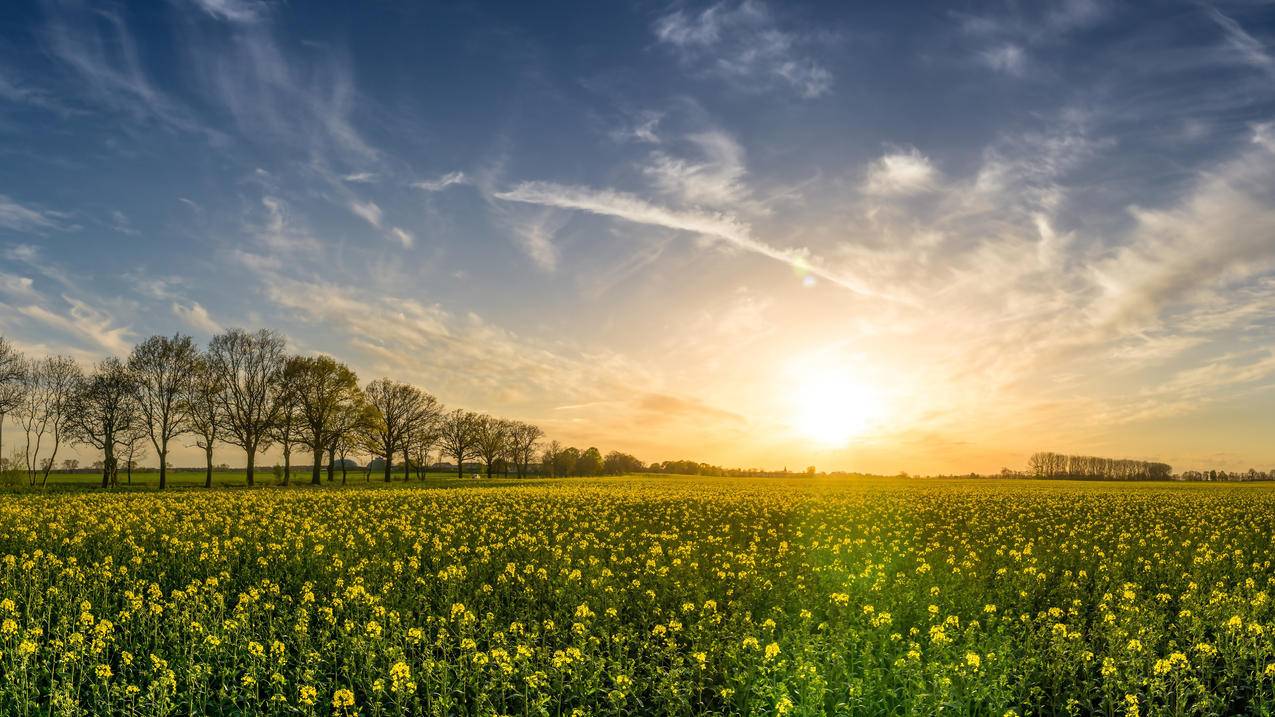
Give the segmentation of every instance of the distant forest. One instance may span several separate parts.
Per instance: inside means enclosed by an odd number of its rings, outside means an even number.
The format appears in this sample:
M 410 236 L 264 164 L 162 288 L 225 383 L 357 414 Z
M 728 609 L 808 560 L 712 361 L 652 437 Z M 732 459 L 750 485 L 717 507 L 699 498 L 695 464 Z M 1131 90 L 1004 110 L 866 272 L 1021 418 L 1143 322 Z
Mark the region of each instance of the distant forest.
M 1030 457 L 1026 471 L 1011 471 L 1007 469 L 1002 472 L 1002 476 L 1048 479 L 1123 480 L 1129 481 L 1146 480 L 1223 481 L 1233 482 L 1275 480 L 1275 471 L 1265 472 L 1254 469 L 1242 472 L 1219 470 L 1202 470 L 1184 471 L 1176 476 L 1170 465 L 1158 462 L 1064 454 L 1049 452 L 1037 452 Z

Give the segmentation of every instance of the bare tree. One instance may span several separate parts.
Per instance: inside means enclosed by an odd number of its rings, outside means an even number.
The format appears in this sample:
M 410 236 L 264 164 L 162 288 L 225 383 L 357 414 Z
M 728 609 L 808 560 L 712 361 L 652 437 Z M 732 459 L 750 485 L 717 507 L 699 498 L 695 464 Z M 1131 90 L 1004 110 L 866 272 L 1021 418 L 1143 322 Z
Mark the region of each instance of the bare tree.
M 277 333 L 266 329 L 251 333 L 236 328 L 213 337 L 208 348 L 208 357 L 219 378 L 222 390 L 219 395 L 221 417 L 224 422 L 224 440 L 246 451 L 246 482 L 251 487 L 254 483 L 256 453 L 270 446 L 269 430 L 277 419 L 282 406 L 278 399 L 277 386 L 284 367 L 285 339 Z
M 562 444 L 555 440 L 551 440 L 549 444 L 544 447 L 544 455 L 542 455 L 541 460 L 550 470 L 550 477 L 557 477 L 558 459 L 558 455 L 562 455 Z
M 436 406 L 437 410 L 427 420 L 422 420 L 409 437 L 409 450 L 411 461 L 416 467 L 418 480 L 424 480 L 427 476 L 430 453 L 438 442 L 440 435 L 441 406 Z
M 185 384 L 191 377 L 191 370 L 198 353 L 191 337 L 178 334 L 171 337 L 153 336 L 135 346 L 128 360 L 128 369 L 133 375 L 137 405 L 145 421 L 144 426 L 159 459 L 159 489 L 167 488 L 167 458 L 170 439 L 189 430 L 188 418 L 181 400 Z
M 527 475 L 528 467 L 532 460 L 538 445 L 544 436 L 543 430 L 537 426 L 523 422 L 516 422 L 510 434 L 510 443 L 518 477 L 523 479 Z
M 474 422 L 474 438 L 477 455 L 483 459 L 485 466 L 486 476 L 489 480 L 492 476 L 494 463 L 505 453 L 509 437 L 509 422 L 481 413 Z
M 8 414 L 15 410 L 21 405 L 26 386 L 25 378 L 27 369 L 27 363 L 21 352 L 0 335 L 0 456 L 3 456 L 3 429 L 5 420 Z
M 370 410 L 371 420 L 365 435 L 365 443 L 371 452 L 385 458 L 384 475 L 385 482 L 391 482 L 393 455 L 407 444 L 409 433 L 431 415 L 439 411 L 437 399 L 414 386 L 382 378 L 371 382 L 364 391 Z
M 25 385 L 22 402 L 15 412 L 26 437 L 23 455 L 29 485 L 46 484 L 58 451 L 66 436 L 67 421 L 71 412 L 71 404 L 83 378 L 83 372 L 73 360 L 65 356 L 51 356 L 30 363 L 24 377 Z
M 311 478 L 312 485 L 320 485 L 322 454 L 326 449 L 329 453 L 330 478 L 339 437 L 337 429 L 344 413 L 352 411 L 361 399 L 357 375 L 347 366 L 327 356 L 295 357 L 289 359 L 285 372 L 286 380 L 293 388 L 301 422 L 306 433 L 304 441 L 311 448 L 314 457 Z
M 217 372 L 206 356 L 198 356 L 192 366 L 190 380 L 186 382 L 182 398 L 183 410 L 186 416 L 190 432 L 195 436 L 195 446 L 203 450 L 205 454 L 206 466 L 205 487 L 211 488 L 213 477 L 213 455 L 214 447 L 219 437 L 222 424 L 221 403 L 222 385 Z
M 280 445 L 284 461 L 282 477 L 282 485 L 286 486 L 290 485 L 292 448 L 303 439 L 304 423 L 295 385 L 286 368 L 278 385 L 276 399 L 280 406 L 277 419 L 270 427 L 268 433 L 270 440 Z
M 402 448 L 402 452 L 404 459 L 404 482 L 410 481 L 411 464 L 415 461 L 419 463 L 438 440 L 439 422 L 442 412 L 442 405 L 431 394 L 424 394 L 425 398 L 421 410 L 405 438 Z
M 136 430 L 144 418 L 136 399 L 136 389 L 134 378 L 123 362 L 114 357 L 100 362 L 92 374 L 81 381 L 71 403 L 67 423 L 69 436 L 75 441 L 102 451 L 104 461 L 101 487 L 106 488 L 116 483 L 117 468 L 116 449 L 128 432 Z
M 439 446 L 444 453 L 456 461 L 458 478 L 463 478 L 463 467 L 465 460 L 479 457 L 477 446 L 477 425 L 480 419 L 479 415 L 459 408 L 444 415 L 439 423 Z
M 338 412 L 332 425 L 333 445 L 341 463 L 342 485 L 346 485 L 347 475 L 346 459 L 349 454 L 357 453 L 366 448 L 365 438 L 374 422 L 374 412 L 363 392 L 359 391 L 355 397 L 355 401 Z
M 131 485 L 132 472 L 139 462 L 146 457 L 146 450 L 143 444 L 149 437 L 149 430 L 140 424 L 145 422 L 141 422 L 133 428 L 124 431 L 119 441 L 120 451 L 124 458 L 128 485 Z

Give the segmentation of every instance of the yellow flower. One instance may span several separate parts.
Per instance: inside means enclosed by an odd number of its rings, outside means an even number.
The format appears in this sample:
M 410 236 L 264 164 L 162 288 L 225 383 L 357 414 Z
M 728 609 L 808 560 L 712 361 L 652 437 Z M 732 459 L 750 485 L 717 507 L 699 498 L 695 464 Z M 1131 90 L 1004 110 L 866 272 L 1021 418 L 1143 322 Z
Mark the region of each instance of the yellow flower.
M 355 703 L 354 693 L 348 689 L 339 689 L 334 692 L 332 703 L 334 708 L 339 709 L 352 707 Z
M 780 646 L 775 642 L 770 642 L 765 649 L 765 659 L 769 660 L 779 655 L 780 651 Z
M 314 706 L 317 696 L 317 691 L 315 687 L 307 685 L 301 687 L 299 693 L 299 702 L 304 705 L 310 706 Z
M 113 671 L 109 664 L 98 664 L 95 669 L 97 677 L 104 680 L 109 679 L 113 676 Z

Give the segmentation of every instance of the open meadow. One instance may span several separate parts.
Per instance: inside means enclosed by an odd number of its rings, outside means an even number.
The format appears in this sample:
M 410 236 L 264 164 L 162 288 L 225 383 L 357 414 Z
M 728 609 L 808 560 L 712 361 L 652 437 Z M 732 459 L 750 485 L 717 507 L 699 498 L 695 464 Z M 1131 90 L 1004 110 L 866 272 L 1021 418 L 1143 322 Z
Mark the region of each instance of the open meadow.
M 643 478 L 527 481 L 523 484 L 212 490 L 116 493 L 64 490 L 0 495 L 0 712 L 7 714 L 695 714 L 1268 714 L 1275 705 L 1275 611 L 1271 603 L 1275 491 L 1263 486 L 1008 481 Z

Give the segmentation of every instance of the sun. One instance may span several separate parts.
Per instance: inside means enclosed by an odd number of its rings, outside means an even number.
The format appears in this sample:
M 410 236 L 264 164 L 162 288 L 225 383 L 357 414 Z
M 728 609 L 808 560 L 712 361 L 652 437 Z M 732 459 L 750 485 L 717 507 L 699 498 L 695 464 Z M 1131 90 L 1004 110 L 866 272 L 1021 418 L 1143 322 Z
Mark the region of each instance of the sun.
M 878 391 L 847 374 L 832 370 L 821 370 L 804 375 L 797 383 L 792 398 L 793 403 L 792 426 L 798 433 L 815 442 L 825 446 L 840 446 L 870 429 L 882 411 L 882 402 Z

